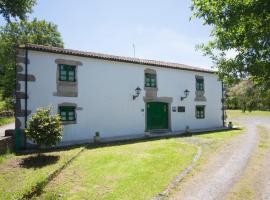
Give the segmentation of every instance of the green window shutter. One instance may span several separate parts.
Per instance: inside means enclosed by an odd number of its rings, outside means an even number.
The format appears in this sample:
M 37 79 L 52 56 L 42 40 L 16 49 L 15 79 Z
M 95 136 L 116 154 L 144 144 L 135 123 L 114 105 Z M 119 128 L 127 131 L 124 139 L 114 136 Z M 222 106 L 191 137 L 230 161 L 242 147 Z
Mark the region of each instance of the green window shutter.
M 205 118 L 205 106 L 196 106 L 196 114 L 195 112 L 196 118 L 201 119 Z
M 197 77 L 196 82 L 196 90 L 199 91 L 204 91 L 204 79 L 200 79 L 202 78 L 198 79 Z
M 156 74 L 152 74 L 146 73 L 145 76 L 145 87 L 153 87 L 153 88 L 157 87 L 156 78 Z
M 59 109 L 60 113 L 59 113 L 61 117 L 62 121 L 75 121 L 76 119 L 75 111 L 75 107 L 73 106 L 60 106 Z
M 59 79 L 60 81 L 64 81 L 75 82 L 76 80 L 76 76 L 75 72 L 76 66 L 70 65 L 60 64 L 59 67 Z

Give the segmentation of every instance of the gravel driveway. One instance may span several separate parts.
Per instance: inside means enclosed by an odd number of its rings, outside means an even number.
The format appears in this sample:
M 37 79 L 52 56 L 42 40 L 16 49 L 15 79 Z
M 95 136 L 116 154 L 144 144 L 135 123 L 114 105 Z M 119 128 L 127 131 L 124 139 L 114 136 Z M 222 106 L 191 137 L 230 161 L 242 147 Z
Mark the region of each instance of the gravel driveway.
M 270 125 L 270 119 L 264 118 L 248 118 L 237 120 L 247 128 L 247 133 L 239 136 L 228 144 L 222 151 L 210 158 L 207 162 L 198 173 L 194 176 L 190 177 L 185 181 L 180 184 L 179 189 L 170 199 L 193 200 L 209 200 L 224 199 L 226 195 L 238 180 L 248 163 L 249 159 L 253 152 L 256 147 L 258 140 L 258 136 L 256 132 L 256 126 L 259 124 L 266 126 Z M 269 184 L 269 173 L 267 180 L 265 184 L 265 192 L 270 191 Z

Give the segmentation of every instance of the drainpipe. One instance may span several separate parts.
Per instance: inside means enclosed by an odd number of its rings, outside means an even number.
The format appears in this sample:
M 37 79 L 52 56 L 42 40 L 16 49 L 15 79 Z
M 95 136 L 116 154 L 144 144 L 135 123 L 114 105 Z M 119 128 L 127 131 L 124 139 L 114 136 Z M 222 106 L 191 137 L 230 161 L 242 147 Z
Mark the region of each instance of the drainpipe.
M 223 127 L 225 127 L 225 109 L 224 104 L 225 100 L 224 95 L 224 85 L 223 80 L 221 84 L 222 84 L 222 113 Z
M 25 116 L 25 128 L 27 128 L 27 108 L 28 110 L 27 103 L 27 97 L 28 91 L 28 87 L 27 83 L 28 84 L 27 80 L 28 72 L 28 51 L 26 47 L 25 49 L 25 114 L 24 112 Z
M 24 116 L 25 120 L 24 119 L 25 125 L 25 130 L 27 127 L 27 118 L 28 102 L 28 97 L 27 99 L 28 93 L 28 79 L 27 81 L 28 73 L 28 51 L 26 46 L 25 48 L 25 106 L 24 110 L 25 110 Z M 24 131 L 23 138 L 23 148 L 26 148 L 26 141 L 27 141 L 25 132 Z

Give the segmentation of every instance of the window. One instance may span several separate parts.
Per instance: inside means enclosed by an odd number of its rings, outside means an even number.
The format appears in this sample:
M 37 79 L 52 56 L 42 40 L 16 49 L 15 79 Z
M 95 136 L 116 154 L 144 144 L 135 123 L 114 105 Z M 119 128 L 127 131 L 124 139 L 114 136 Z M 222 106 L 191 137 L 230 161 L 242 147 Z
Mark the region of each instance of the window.
M 196 118 L 201 119 L 205 118 L 205 106 L 196 106 Z
M 204 91 L 204 79 L 200 78 L 196 78 L 196 91 Z
M 75 107 L 73 106 L 60 106 L 59 109 L 62 122 L 63 121 L 74 121 L 76 120 L 75 111 Z
M 156 88 L 157 87 L 156 78 L 156 74 L 153 74 L 145 73 L 145 87 L 151 87 Z
M 75 70 L 76 66 L 70 65 L 60 64 L 59 67 L 59 80 L 62 81 L 74 82 L 76 81 L 75 76 Z

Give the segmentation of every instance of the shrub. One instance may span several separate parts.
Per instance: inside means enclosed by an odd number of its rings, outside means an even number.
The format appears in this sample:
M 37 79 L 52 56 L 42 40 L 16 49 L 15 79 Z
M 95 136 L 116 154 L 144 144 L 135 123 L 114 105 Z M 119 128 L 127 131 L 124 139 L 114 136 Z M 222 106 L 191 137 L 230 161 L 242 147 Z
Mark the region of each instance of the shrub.
M 59 114 L 51 115 L 50 116 L 51 111 L 51 107 L 47 107 L 49 108 L 39 108 L 36 113 L 32 115 L 31 119 L 29 120 L 27 129 L 25 130 L 26 134 L 27 137 L 31 139 L 40 147 L 41 145 L 50 146 L 56 145 L 62 138 L 63 132 L 63 128 Z

